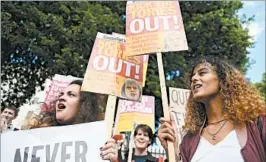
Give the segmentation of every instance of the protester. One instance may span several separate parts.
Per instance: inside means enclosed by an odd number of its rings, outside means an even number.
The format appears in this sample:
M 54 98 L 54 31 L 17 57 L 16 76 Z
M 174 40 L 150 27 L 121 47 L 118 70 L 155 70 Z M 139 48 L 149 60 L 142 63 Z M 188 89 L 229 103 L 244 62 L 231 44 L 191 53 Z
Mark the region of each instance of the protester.
M 71 112 L 70 109 L 66 109 L 70 111 L 63 112 L 67 115 L 72 115 L 68 117 L 68 120 L 64 120 L 64 116 L 62 119 L 61 113 L 59 116 L 58 112 L 63 110 L 58 110 L 61 108 L 57 107 L 56 115 L 57 113 L 56 119 L 61 125 L 74 124 L 85 123 L 102 120 L 101 115 L 100 104 L 99 106 L 98 102 L 102 96 L 105 96 L 102 98 L 107 98 L 107 96 L 94 93 L 82 91 L 80 91 L 82 84 L 82 80 L 77 80 L 70 83 L 70 86 L 74 84 L 80 85 L 79 86 L 79 88 L 77 92 L 79 91 L 80 93 L 79 98 L 79 103 L 75 103 L 79 105 L 77 106 L 74 105 L 72 106 L 79 110 L 77 111 L 76 115 L 70 114 L 69 113 Z M 64 106 L 68 106 L 71 104 L 70 101 L 68 101 L 65 99 L 61 97 L 60 96 L 57 102 L 57 103 L 67 104 Z M 104 103 L 102 106 L 106 107 L 105 106 Z M 59 107 L 60 104 L 58 104 Z
M 137 81 L 127 78 L 129 79 L 126 79 L 122 87 L 121 93 L 122 97 L 126 97 L 125 98 L 130 100 L 139 101 L 141 98 L 142 92 L 142 88 Z
M 17 117 L 19 110 L 19 109 L 13 106 L 8 106 L 10 107 L 5 107 L 5 108 L 1 110 L 0 121 L 0 132 L 12 131 L 19 130 L 12 125 L 12 120 L 13 120 Z
M 148 148 L 153 142 L 154 136 L 152 130 L 148 125 L 144 124 L 139 124 L 136 128 L 134 132 L 134 139 L 135 149 L 133 149 L 132 160 L 135 162 L 157 162 L 160 160 L 155 157 L 154 157 L 148 152 Z M 118 145 L 116 140 L 112 138 L 106 144 L 106 145 L 101 148 L 101 156 L 103 160 L 109 160 L 112 162 L 127 162 L 128 158 L 128 151 L 127 153 L 124 160 L 123 158 L 122 160 L 121 151 L 122 150 L 118 150 Z
M 66 87 L 65 87 L 63 91 L 61 91 L 55 104 L 56 115 L 56 119 L 59 124 L 64 125 L 72 124 L 75 122 L 77 115 L 78 117 L 80 102 L 80 90 L 82 83 L 82 81 L 81 80 L 77 80 L 72 82 Z
M 206 57 L 196 60 L 189 76 L 190 81 L 189 83 L 191 92 L 187 103 L 186 114 L 184 129 L 186 133 L 179 147 L 176 146 L 176 153 L 183 162 L 209 162 L 213 161 L 218 162 L 230 161 L 239 162 L 243 161 L 248 162 L 266 162 L 266 130 L 265 103 L 261 98 L 255 88 L 248 84 L 241 72 L 227 62 L 215 57 Z M 174 122 L 162 118 L 158 135 L 162 145 L 166 150 L 167 146 L 166 140 L 177 142 Z M 180 155 L 178 152 L 180 148 Z
M 76 124 L 83 123 L 91 122 L 101 120 L 100 110 L 98 104 L 98 95 L 93 93 L 80 91 L 82 84 L 82 80 L 74 80 L 60 93 L 57 100 L 52 106 L 53 108 L 51 112 L 43 112 L 32 120 L 36 120 L 39 122 L 34 122 L 30 121 L 27 123 L 32 123 L 26 128 L 37 128 L 49 126 L 56 126 Z

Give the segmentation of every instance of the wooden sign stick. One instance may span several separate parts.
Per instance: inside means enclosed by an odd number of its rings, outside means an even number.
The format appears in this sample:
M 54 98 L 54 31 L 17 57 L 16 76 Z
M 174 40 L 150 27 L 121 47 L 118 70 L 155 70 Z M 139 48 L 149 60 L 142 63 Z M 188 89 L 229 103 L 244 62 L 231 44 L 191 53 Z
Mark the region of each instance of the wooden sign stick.
M 107 136 L 109 139 L 112 135 L 113 130 L 112 132 L 112 130 L 114 122 L 114 116 L 115 112 L 116 100 L 117 97 L 116 96 L 108 95 L 108 98 L 106 107 L 105 116 L 105 120 L 107 127 L 108 136 Z
M 134 133 L 134 129 L 131 133 L 130 137 L 129 146 L 129 152 L 127 162 L 131 162 L 132 161 L 133 147 L 133 143 Z
M 164 71 L 163 66 L 162 55 L 161 53 L 157 53 L 157 60 L 159 72 L 160 83 L 161 91 L 162 103 L 163 107 L 164 117 L 168 120 L 170 120 L 170 113 L 168 104 L 166 88 L 165 79 Z M 167 141 L 168 151 L 168 161 L 171 162 L 176 162 L 175 158 L 174 143 Z

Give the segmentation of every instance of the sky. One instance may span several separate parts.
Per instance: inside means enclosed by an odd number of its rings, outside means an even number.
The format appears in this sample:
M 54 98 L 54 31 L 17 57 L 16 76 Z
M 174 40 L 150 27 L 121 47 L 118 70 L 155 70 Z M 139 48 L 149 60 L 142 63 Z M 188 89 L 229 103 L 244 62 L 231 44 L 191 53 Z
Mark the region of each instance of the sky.
M 254 48 L 251 48 L 247 50 L 250 51 L 249 59 L 256 62 L 255 63 L 251 65 L 250 69 L 247 71 L 246 76 L 253 83 L 262 81 L 262 75 L 265 71 L 265 19 L 265 1 L 243 1 L 244 4 L 243 7 L 238 13 L 240 16 L 244 14 L 248 17 L 253 17 L 251 16 L 255 15 L 255 19 L 252 23 L 248 24 L 245 24 L 242 26 L 249 29 L 249 35 L 253 36 L 253 41 L 255 41 Z

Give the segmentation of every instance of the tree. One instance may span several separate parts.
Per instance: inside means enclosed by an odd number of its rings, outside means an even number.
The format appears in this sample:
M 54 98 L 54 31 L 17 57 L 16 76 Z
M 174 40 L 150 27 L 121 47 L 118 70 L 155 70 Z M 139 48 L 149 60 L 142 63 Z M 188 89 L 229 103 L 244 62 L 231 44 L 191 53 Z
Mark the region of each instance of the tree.
M 12 104 L 18 107 L 29 99 L 35 92 L 35 87 L 42 85 L 46 78 L 51 78 L 54 74 L 71 75 L 78 77 L 83 77 L 89 58 L 97 32 L 109 33 L 114 32 L 121 33 L 124 29 L 123 21 L 117 14 L 112 12 L 110 8 L 99 3 L 79 2 L 1 2 L 1 18 L 2 22 L 1 45 L 1 64 L 2 69 L 1 78 L 2 82 L 1 89 L 2 92 L 1 107 Z
M 114 32 L 121 33 L 125 33 L 125 12 L 126 2 L 28 2 L 23 2 L 15 1 L 13 2 L 1 2 L 1 16 L 2 24 L 1 43 L 2 47 L 1 52 L 2 76 L 1 74 L 2 85 L 9 86 L 9 91 L 1 86 L 2 93 L 1 106 L 12 104 L 19 106 L 28 100 L 34 94 L 36 86 L 41 86 L 46 78 L 51 77 L 55 74 L 70 75 L 78 77 L 83 77 L 94 41 L 97 32 L 109 33 Z M 251 20 L 245 18 L 240 21 L 235 13 L 243 6 L 240 1 L 225 1 L 207 2 L 203 1 L 201 2 L 180 2 L 183 20 L 189 47 L 189 51 L 174 52 L 163 55 L 165 74 L 172 75 L 171 71 L 179 71 L 179 76 L 172 76 L 171 80 L 166 81 L 167 86 L 185 88 L 187 87 L 184 79 L 188 64 L 195 55 L 217 55 L 230 61 L 244 72 L 247 70 L 249 64 L 247 47 L 251 47 L 253 43 L 248 41 L 249 38 L 248 31 L 242 28 L 241 23 Z M 155 55 L 151 55 L 149 61 L 146 84 L 144 91 L 146 93 L 152 93 L 158 96 L 160 95 L 160 89 L 157 63 Z
M 260 92 L 261 96 L 265 101 L 266 97 L 266 73 L 263 74 L 262 82 L 254 83 L 255 88 Z

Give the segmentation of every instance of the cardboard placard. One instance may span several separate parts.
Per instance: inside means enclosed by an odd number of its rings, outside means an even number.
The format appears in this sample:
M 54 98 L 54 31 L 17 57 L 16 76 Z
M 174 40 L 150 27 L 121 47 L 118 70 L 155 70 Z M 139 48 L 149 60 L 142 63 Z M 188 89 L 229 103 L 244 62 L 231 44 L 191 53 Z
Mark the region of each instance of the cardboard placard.
M 67 126 L 57 127 L 53 127 L 36 129 L 21 131 L 9 132 L 1 134 L 1 149 L 1 159 L 2 162 L 30 162 L 35 161 L 42 162 L 51 161 L 55 162 L 70 161 L 88 161 L 99 162 L 103 161 L 100 156 L 100 147 L 104 145 L 107 140 L 106 134 L 107 134 L 106 126 L 104 121 L 99 121 L 83 124 L 79 124 Z
M 115 133 L 117 134 L 121 132 L 129 132 L 134 130 L 133 127 L 133 123 L 136 122 L 141 124 L 145 124 L 149 125 L 152 129 L 154 131 L 155 121 L 154 117 L 155 109 L 154 111 L 155 106 L 154 101 L 155 100 L 153 96 L 143 96 L 142 100 L 141 102 L 137 102 L 124 100 L 119 100 L 117 112 L 115 128 Z
M 184 50 L 188 50 L 187 42 L 184 28 L 181 13 L 180 7 L 178 1 L 133 1 L 128 1 L 126 11 L 126 36 L 127 42 L 128 56 L 131 56 L 145 54 L 160 52 L 179 51 Z
M 51 81 L 47 82 L 48 83 L 45 88 L 45 90 L 46 96 L 44 100 L 44 104 L 42 106 L 42 111 L 48 111 L 52 108 L 50 106 L 52 102 L 56 100 L 60 92 L 70 83 L 75 80 L 82 80 L 82 78 L 79 78 L 71 76 L 67 76 L 56 74 L 55 75 Z
M 93 48 L 87 68 L 84 78 L 84 81 L 81 90 L 84 91 L 88 91 L 96 93 L 106 94 L 113 95 L 130 100 L 141 101 L 143 80 L 143 67 L 144 57 L 128 57 L 124 54 L 125 50 L 122 43 L 125 40 L 117 36 L 115 36 L 98 32 Z
M 185 114 L 186 110 L 186 106 L 188 99 L 188 98 L 190 94 L 190 90 L 187 89 L 175 88 L 170 87 L 169 89 L 170 105 L 170 110 L 174 117 L 175 123 L 176 124 L 178 133 L 179 133 L 178 138 L 179 144 L 180 144 L 182 139 L 184 135 L 183 131 L 182 133 L 182 128 L 184 125 Z

